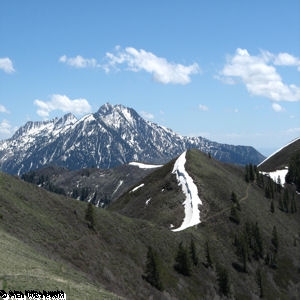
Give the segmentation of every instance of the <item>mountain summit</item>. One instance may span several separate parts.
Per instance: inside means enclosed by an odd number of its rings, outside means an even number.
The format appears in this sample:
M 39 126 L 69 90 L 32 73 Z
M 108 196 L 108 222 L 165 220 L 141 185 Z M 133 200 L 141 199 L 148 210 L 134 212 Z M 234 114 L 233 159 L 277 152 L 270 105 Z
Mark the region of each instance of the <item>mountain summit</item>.
M 41 122 L 28 122 L 23 126 L 9 139 L 0 142 L 0 163 L 2 171 L 13 174 L 21 174 L 46 165 L 53 164 L 73 169 L 95 166 L 102 168 L 108 168 L 133 161 L 158 164 L 165 163 L 190 148 L 196 148 L 210 154 L 218 160 L 239 164 L 245 164 L 250 163 L 257 164 L 262 161 L 264 157 L 252 147 L 242 146 L 236 146 L 217 143 L 201 137 L 187 137 L 179 135 L 171 130 L 142 118 L 134 109 L 118 105 L 113 105 L 106 103 L 95 113 L 87 115 L 78 120 L 74 115 L 68 114 L 59 119 Z

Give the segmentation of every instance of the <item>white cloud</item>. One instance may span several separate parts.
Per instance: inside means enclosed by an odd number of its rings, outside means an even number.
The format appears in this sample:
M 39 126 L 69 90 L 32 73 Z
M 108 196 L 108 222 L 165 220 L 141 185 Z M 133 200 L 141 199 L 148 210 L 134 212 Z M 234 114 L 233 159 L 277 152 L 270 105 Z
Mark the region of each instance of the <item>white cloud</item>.
M 272 105 L 272 109 L 276 112 L 280 112 L 284 110 L 281 105 L 280 105 L 277 103 L 273 103 Z
M 72 67 L 79 68 L 93 68 L 98 67 L 97 60 L 93 58 L 85 58 L 79 55 L 75 57 L 70 57 L 70 58 L 65 55 L 64 55 L 59 58 L 59 62 L 64 63 Z
M 114 49 L 116 50 L 116 54 L 110 53 L 106 53 L 107 64 L 102 67 L 108 72 L 119 65 L 125 64 L 127 67 L 127 69 L 134 72 L 145 71 L 153 75 L 154 80 L 160 83 L 167 84 L 171 83 L 174 84 L 188 84 L 191 80 L 190 76 L 199 73 L 200 69 L 197 63 L 193 63 L 192 65 L 185 66 L 185 65 L 168 62 L 165 58 L 159 57 L 150 52 L 148 52 L 142 49 L 138 50 L 132 47 L 128 47 L 123 50 L 118 46 Z
M 208 111 L 208 107 L 206 105 L 200 104 L 199 104 L 198 108 L 200 109 L 198 110 L 204 111 Z
M 154 119 L 154 115 L 150 113 L 143 111 L 140 112 L 140 113 L 143 118 L 150 120 L 150 119 Z
M 4 106 L 0 104 L 0 113 L 9 113 L 9 111 L 4 107 L 6 106 Z
M 72 100 L 70 99 L 65 95 L 63 95 L 55 94 L 51 96 L 51 100 L 47 102 L 48 101 L 44 101 L 37 99 L 33 103 L 38 106 L 37 114 L 42 117 L 47 118 L 52 111 L 56 110 L 60 110 L 64 112 L 69 112 L 80 115 L 91 112 L 91 107 L 87 100 L 83 98 L 76 99 Z
M 286 53 L 280 53 L 278 56 L 266 51 L 262 51 L 260 55 L 256 56 L 250 55 L 247 50 L 238 48 L 234 56 L 227 58 L 227 62 L 220 74 L 220 79 L 224 78 L 223 80 L 232 83 L 234 78 L 239 79 L 245 84 L 249 93 L 255 96 L 260 96 L 268 98 L 274 101 L 300 101 L 300 87 L 293 84 L 288 85 L 283 82 L 281 77 L 274 66 L 277 65 L 282 65 L 297 66 L 297 59 Z
M 0 69 L 4 71 L 6 73 L 11 73 L 15 72 L 15 69 L 14 69 L 12 61 L 11 62 L 10 58 L 6 57 L 7 58 L 0 58 Z
M 4 120 L 1 121 L 0 126 L 0 133 L 2 138 L 6 137 L 12 134 L 12 130 L 13 130 L 9 122 L 10 121 L 8 121 L 4 119 Z
M 300 70 L 300 58 L 295 57 L 287 53 L 279 53 L 276 57 L 275 55 L 274 63 L 275 65 L 290 66 L 297 66 L 299 72 Z
M 300 128 L 299 127 L 297 128 L 290 128 L 285 131 L 286 134 L 298 134 L 299 136 L 300 132 Z

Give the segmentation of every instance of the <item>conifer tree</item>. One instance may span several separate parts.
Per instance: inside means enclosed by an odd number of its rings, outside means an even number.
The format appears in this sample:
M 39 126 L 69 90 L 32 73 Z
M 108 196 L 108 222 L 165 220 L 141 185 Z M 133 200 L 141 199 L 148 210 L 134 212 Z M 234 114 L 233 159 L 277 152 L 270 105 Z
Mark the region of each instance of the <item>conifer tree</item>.
M 254 167 L 250 162 L 249 167 L 249 181 L 252 182 L 255 180 L 255 174 Z
M 277 231 L 276 227 L 274 224 L 272 232 L 272 236 L 271 240 L 272 244 L 274 247 L 274 252 L 277 253 L 278 251 L 279 243 Z
M 257 179 L 257 185 L 262 188 L 264 187 L 264 178 L 263 174 L 262 174 L 258 172 L 256 177 Z
M 206 263 L 207 267 L 211 267 L 213 266 L 213 262 L 211 257 L 209 245 L 208 241 L 206 241 L 205 246 L 205 251 Z
M 230 292 L 229 274 L 228 273 L 227 269 L 219 264 L 217 264 L 216 271 L 217 275 L 217 279 L 220 293 L 225 296 L 229 296 Z
M 91 229 L 95 229 L 95 216 L 94 207 L 92 203 L 90 202 L 89 202 L 87 207 L 85 216 L 85 220 L 88 221 L 89 224 L 88 224 Z
M 236 252 L 237 256 L 242 260 L 243 266 L 243 271 L 246 272 L 247 272 L 247 268 L 248 252 L 249 252 L 248 247 L 247 239 L 244 234 L 242 234 L 235 240 Z
M 198 256 L 197 256 L 195 243 L 193 239 L 191 239 L 190 248 L 190 254 L 192 262 L 196 267 L 198 264 Z
M 282 186 L 281 183 L 281 179 L 279 175 L 278 174 L 277 180 L 276 191 L 279 193 L 281 193 Z
M 232 191 L 231 198 L 232 201 L 238 210 L 241 210 L 240 204 L 237 198 L 237 197 L 236 193 Z
M 244 229 L 244 236 L 247 242 L 248 248 L 253 248 L 253 224 L 251 222 L 247 221 L 245 224 Z M 250 259 L 250 253 L 248 253 L 249 254 L 248 256 L 249 261 Z
M 283 202 L 283 210 L 288 213 L 289 210 L 288 205 L 289 207 L 289 193 L 287 188 L 284 189 Z
M 259 267 L 256 271 L 256 280 L 259 290 L 259 297 L 262 298 L 263 298 L 264 294 L 263 287 L 262 274 L 260 269 Z
M 78 188 L 74 188 L 72 192 L 72 198 L 77 199 L 79 196 L 79 192 Z
M 263 241 L 261 236 L 260 231 L 258 224 L 259 223 L 256 223 L 253 228 L 254 246 L 253 244 L 254 258 L 258 260 L 258 259 L 263 257 Z
M 274 203 L 273 199 L 271 200 L 270 209 L 271 213 L 274 213 L 275 211 Z
M 247 164 L 245 167 L 245 180 L 248 184 L 250 180 L 250 176 L 249 167 Z
M 297 210 L 295 198 L 295 194 L 293 193 L 291 202 L 291 206 L 290 209 L 291 213 L 293 213 L 297 212 Z
M 271 198 L 270 189 L 271 188 L 267 185 L 265 188 L 265 197 L 269 199 Z
M 159 290 L 163 290 L 163 285 L 161 280 L 160 269 L 157 254 L 152 248 L 150 245 L 148 248 L 147 254 L 147 258 L 145 270 L 145 274 L 142 277 L 153 286 Z
M 229 218 L 231 221 L 237 224 L 241 223 L 240 222 L 240 218 L 237 210 L 235 207 L 236 206 L 232 206 Z
M 282 202 L 282 198 L 280 195 L 279 200 L 278 206 L 280 210 L 284 211 L 283 200 Z
M 175 263 L 174 267 L 176 271 L 186 276 L 190 276 L 191 272 L 191 268 L 189 258 L 187 251 L 183 245 L 182 242 L 180 242 L 175 259 Z
M 293 183 L 295 184 L 298 191 L 300 191 L 300 154 L 298 150 L 291 158 L 289 162 L 289 165 L 288 172 L 285 178 L 286 182 L 290 184 Z
M 235 192 L 233 190 L 231 194 L 231 199 L 233 203 L 236 203 L 237 201 L 237 196 Z
M 89 192 L 89 189 L 87 187 L 83 187 L 81 190 L 80 195 L 80 199 L 81 201 L 85 201 L 88 196 Z
M 267 181 L 265 187 L 265 197 L 269 199 L 274 199 L 274 184 L 275 184 L 271 178 L 269 177 L 267 177 Z
M 242 250 L 241 255 L 243 266 L 243 270 L 246 274 L 247 270 L 247 265 L 249 254 L 249 248 L 247 243 L 246 240 L 243 240 Z

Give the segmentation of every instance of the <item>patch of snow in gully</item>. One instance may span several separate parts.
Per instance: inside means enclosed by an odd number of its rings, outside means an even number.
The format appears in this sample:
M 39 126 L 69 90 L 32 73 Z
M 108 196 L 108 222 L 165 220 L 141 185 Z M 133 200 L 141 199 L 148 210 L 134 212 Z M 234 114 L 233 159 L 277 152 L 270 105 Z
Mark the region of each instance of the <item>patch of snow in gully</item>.
M 136 162 L 130 162 L 129 165 L 136 166 L 143 169 L 147 169 L 158 168 L 162 167 L 164 165 L 155 165 L 147 164 Z
M 273 171 L 274 172 L 260 172 L 261 174 L 269 176 L 273 181 L 277 183 L 278 177 L 280 178 L 281 183 L 282 187 L 285 183 L 285 178 L 288 172 L 288 167 L 285 168 L 285 169 Z
M 131 192 L 129 193 L 134 192 L 140 188 L 144 186 L 144 183 L 143 183 L 138 186 L 134 188 L 130 191 Z
M 184 207 L 185 215 L 183 222 L 180 227 L 171 230 L 174 232 L 184 230 L 200 223 L 200 211 L 198 207 L 202 202 L 198 195 L 198 190 L 192 179 L 187 172 L 184 167 L 186 160 L 186 152 L 182 153 L 176 161 L 173 168 L 172 174 L 176 174 L 176 176 L 179 186 L 181 185 L 183 193 L 185 194 L 186 198 L 183 203 Z
M 117 187 L 115 189 L 112 194 L 113 195 L 116 193 L 123 183 L 125 181 L 121 180 L 120 180 Z

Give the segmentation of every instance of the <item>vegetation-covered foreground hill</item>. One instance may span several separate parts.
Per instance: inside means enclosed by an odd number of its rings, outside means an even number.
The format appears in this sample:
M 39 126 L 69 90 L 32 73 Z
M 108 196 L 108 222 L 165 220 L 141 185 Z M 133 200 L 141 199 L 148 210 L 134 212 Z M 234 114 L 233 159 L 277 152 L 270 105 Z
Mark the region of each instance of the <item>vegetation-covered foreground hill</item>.
M 172 232 L 169 227 L 180 225 L 184 216 L 182 203 L 184 197 L 172 171 L 174 160 L 143 179 L 144 186 L 133 192 L 126 193 L 108 209 L 90 208 L 87 221 L 86 216 L 88 204 L 48 192 L 43 189 L 2 173 L 0 177 L 0 232 L 1 236 L 0 251 L 4 267 L 0 271 L 0 281 L 3 289 L 29 289 L 50 290 L 57 289 L 66 291 L 68 299 L 113 299 L 119 296 L 130 299 L 204 299 L 227 296 L 238 299 L 252 299 L 262 295 L 267 299 L 297 299 L 300 287 L 300 212 L 299 197 L 290 186 L 287 191 L 256 175 L 253 167 L 249 182 L 245 181 L 244 168 L 221 163 L 196 150 L 187 151 L 186 169 L 196 184 L 203 204 L 200 208 L 202 224 L 179 232 Z M 266 186 L 273 189 L 273 195 L 265 197 Z M 290 211 L 291 203 L 296 203 L 297 210 Z M 279 205 L 285 200 L 288 209 Z M 80 296 L 85 292 L 89 294 L 85 298 Z
M 205 263 L 193 268 L 192 278 L 198 277 L 199 290 L 203 292 L 199 298 L 206 296 L 213 290 L 219 292 L 217 265 L 220 265 L 226 269 L 230 282 L 230 295 L 238 299 L 251 299 L 261 293 L 268 299 L 296 299 L 299 294 L 300 288 L 300 199 L 293 186 L 288 186 L 286 190 L 276 185 L 270 179 L 259 174 L 257 169 L 250 165 L 252 172 L 250 179 L 245 180 L 245 168 L 235 166 L 219 162 L 196 150 L 187 151 L 186 170 L 196 183 L 202 203 L 200 217 L 202 222 L 195 228 L 191 228 L 182 232 L 176 233 L 193 239 L 198 250 L 200 261 Z M 141 218 L 168 229 L 172 223 L 175 227 L 180 225 L 184 217 L 183 206 L 177 206 L 185 199 L 172 172 L 174 161 L 170 163 L 152 173 L 135 186 L 142 186 L 135 191 L 131 190 L 125 194 L 116 202 L 112 204 L 110 208 L 132 218 Z M 204 268 L 207 263 L 207 245 L 213 261 L 213 268 Z M 287 197 L 287 209 L 281 205 Z M 268 189 L 273 190 L 272 195 L 265 195 Z M 296 204 L 296 209 L 291 209 L 292 203 Z M 278 239 L 278 248 L 274 245 Z M 258 285 L 258 276 L 262 279 Z

